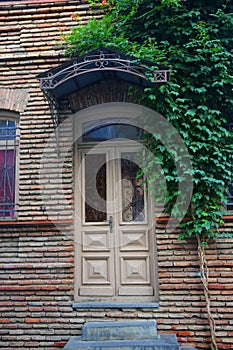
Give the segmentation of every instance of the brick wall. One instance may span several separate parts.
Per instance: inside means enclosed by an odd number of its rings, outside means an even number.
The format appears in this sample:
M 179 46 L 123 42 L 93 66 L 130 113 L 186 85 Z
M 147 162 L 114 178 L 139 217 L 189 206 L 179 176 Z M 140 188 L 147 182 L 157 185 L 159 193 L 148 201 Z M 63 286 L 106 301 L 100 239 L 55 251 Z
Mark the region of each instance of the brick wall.
M 62 166 L 56 153 L 56 138 L 48 105 L 44 99 L 36 75 L 55 66 L 65 60 L 56 44 L 59 39 L 59 29 L 65 32 L 74 24 L 70 16 L 73 12 L 78 13 L 84 24 L 91 15 L 86 1 L 34 1 L 10 1 L 0 2 L 0 108 L 14 110 L 20 113 L 20 144 L 18 221 L 10 223 L 0 222 L 0 349 L 37 349 L 54 350 L 62 347 L 71 335 L 79 335 L 83 322 L 96 320 L 157 319 L 159 332 L 176 333 L 181 344 L 194 344 L 197 349 L 209 349 L 209 329 L 205 309 L 205 304 L 198 269 L 198 256 L 195 242 L 187 243 L 177 240 L 179 229 L 168 235 L 164 229 L 165 221 L 161 220 L 157 223 L 156 232 L 159 286 L 159 309 L 73 309 L 74 282 L 73 193 L 73 160 L 72 149 L 68 150 L 65 159 L 65 171 L 58 172 Z M 216 320 L 219 349 L 233 349 L 233 262 L 232 255 L 233 241 L 228 239 L 219 239 L 210 244 L 207 254 L 210 271 L 210 284 L 212 307 Z M 77 101 L 77 96 L 73 96 L 73 109 L 79 110 L 97 102 L 87 97 L 97 93 L 94 85 L 90 90 L 81 92 Z M 71 139 L 72 126 L 68 123 L 59 135 L 60 139 L 60 155 L 64 154 Z M 227 233 L 233 230 L 233 217 L 228 217 L 222 230 Z M 123 99 L 123 93 L 118 95 L 117 100 L 132 102 L 129 97 Z M 47 141 L 50 146 L 50 152 L 47 143 L 44 161 L 40 161 Z M 102 91 L 108 91 L 107 85 L 102 83 Z M 118 90 L 126 91 L 122 84 Z M 111 97 L 108 93 L 104 102 Z M 19 100 L 17 93 L 23 98 Z M 8 93 L 8 100 L 4 97 Z
M 210 349 L 208 342 L 209 329 L 206 317 L 206 312 L 205 303 L 198 268 L 198 260 L 196 242 L 189 243 L 178 241 L 179 230 L 171 234 L 164 233 L 163 224 L 159 223 L 157 229 L 157 244 L 159 272 L 160 294 L 160 306 L 167 314 L 166 319 L 160 321 L 160 325 L 161 329 L 175 331 L 181 341 L 186 342 L 193 342 L 198 349 Z M 232 240 L 226 239 L 218 239 L 218 242 L 212 242 L 207 249 L 207 258 L 210 275 L 210 281 L 209 288 L 211 292 L 211 301 L 212 311 L 216 320 L 216 327 L 219 349 L 231 349 L 233 344 L 232 331 L 231 332 L 232 324 L 231 316 L 233 311 L 232 307 L 233 281 L 232 275 L 233 261 L 231 252 L 232 246 Z M 232 222 L 228 221 L 222 231 L 231 232 L 233 227 Z

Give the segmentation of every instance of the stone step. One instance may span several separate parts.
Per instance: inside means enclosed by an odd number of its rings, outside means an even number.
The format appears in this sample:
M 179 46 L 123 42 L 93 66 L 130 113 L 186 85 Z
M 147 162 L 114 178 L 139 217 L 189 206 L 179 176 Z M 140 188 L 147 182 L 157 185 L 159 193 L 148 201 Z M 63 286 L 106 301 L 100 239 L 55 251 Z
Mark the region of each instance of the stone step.
M 82 335 L 81 337 L 82 341 L 121 340 L 152 340 L 157 338 L 157 326 L 156 321 L 152 320 L 148 321 L 140 321 L 118 322 L 86 322 L 82 328 Z
M 64 348 L 64 350 L 108 350 L 112 349 L 133 350 L 179 350 L 179 348 L 175 334 L 165 334 L 163 335 L 159 335 L 157 339 L 145 340 L 116 340 L 94 341 L 82 341 L 81 337 L 75 336 L 71 338 Z

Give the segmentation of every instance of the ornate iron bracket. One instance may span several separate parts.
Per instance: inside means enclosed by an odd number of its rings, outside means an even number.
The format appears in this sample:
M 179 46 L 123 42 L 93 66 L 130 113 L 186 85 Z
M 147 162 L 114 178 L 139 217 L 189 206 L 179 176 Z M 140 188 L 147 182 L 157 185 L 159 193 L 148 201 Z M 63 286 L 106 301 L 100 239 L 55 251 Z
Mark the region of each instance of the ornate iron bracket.
M 43 89 L 43 93 L 46 100 L 48 101 L 50 109 L 52 120 L 55 132 L 56 142 L 57 153 L 59 153 L 59 135 L 58 131 L 59 119 L 59 104 L 56 98 L 53 94 L 51 90 L 47 90 Z

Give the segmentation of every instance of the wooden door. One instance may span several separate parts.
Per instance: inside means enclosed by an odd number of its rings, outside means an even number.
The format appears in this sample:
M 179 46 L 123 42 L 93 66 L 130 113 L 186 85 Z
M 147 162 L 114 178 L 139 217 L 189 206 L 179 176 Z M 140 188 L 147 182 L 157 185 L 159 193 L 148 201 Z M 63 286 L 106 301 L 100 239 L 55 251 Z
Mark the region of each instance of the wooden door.
M 119 141 L 117 145 L 113 143 L 106 148 L 102 145 L 91 149 L 85 148 L 79 150 L 79 161 L 81 165 L 79 173 L 79 184 L 81 184 L 79 192 L 79 206 L 81 217 L 78 233 L 78 258 L 77 281 L 78 297 L 82 299 L 95 300 L 134 300 L 138 298 L 148 300 L 154 300 L 155 295 L 154 280 L 154 254 L 152 232 L 151 200 L 149 199 L 144 187 L 143 178 L 137 178 L 138 168 L 137 161 L 138 149 L 133 146 L 125 145 Z

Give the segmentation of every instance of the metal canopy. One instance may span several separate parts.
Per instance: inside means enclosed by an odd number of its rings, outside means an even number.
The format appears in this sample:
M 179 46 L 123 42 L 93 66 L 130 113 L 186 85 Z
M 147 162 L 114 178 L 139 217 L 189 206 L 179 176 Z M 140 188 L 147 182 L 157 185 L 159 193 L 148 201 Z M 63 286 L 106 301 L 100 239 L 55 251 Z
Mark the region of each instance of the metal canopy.
M 127 81 L 130 83 L 146 87 L 152 86 L 155 83 L 167 82 L 169 75 L 169 70 L 165 68 L 159 69 L 155 69 L 156 64 L 145 60 L 138 63 L 136 58 L 132 57 L 111 49 L 101 47 L 101 48 L 94 50 L 79 58 L 76 58 L 60 65 L 39 75 L 38 78 L 40 81 L 40 87 L 49 103 L 55 128 L 58 124 L 59 102 L 62 98 L 70 95 L 75 92 L 107 78 L 114 78 Z

